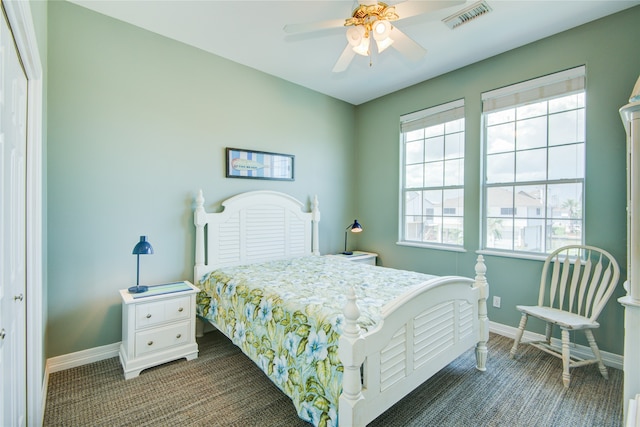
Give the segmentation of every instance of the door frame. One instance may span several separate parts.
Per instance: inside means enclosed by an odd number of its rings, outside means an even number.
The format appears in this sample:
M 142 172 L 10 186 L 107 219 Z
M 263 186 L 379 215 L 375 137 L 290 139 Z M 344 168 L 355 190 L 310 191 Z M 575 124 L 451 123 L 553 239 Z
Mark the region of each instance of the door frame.
M 26 386 L 27 426 L 41 426 L 43 421 L 47 379 L 44 373 L 44 320 L 46 316 L 43 312 L 43 300 L 45 293 L 43 277 L 43 177 L 43 72 L 30 5 L 29 1 L 19 0 L 1 0 L 6 13 L 27 78 L 27 99 L 26 196 L 26 317 L 27 321 L 26 334 L 27 357 L 26 364 L 27 375 Z

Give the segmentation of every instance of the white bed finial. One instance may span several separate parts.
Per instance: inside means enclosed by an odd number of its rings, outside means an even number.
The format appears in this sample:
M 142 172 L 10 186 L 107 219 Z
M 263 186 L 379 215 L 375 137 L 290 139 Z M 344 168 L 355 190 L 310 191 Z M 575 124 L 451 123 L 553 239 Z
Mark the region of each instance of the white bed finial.
M 347 301 L 344 307 L 343 311 L 345 318 L 345 326 L 343 330 L 344 335 L 351 337 L 356 337 L 359 335 L 360 331 L 357 321 L 361 314 L 359 309 L 356 303 L 356 298 L 355 289 L 352 287 L 350 287 L 347 297 Z
M 488 351 L 487 344 L 489 337 L 489 323 L 487 311 L 487 299 L 489 290 L 487 281 L 485 276 L 487 269 L 482 255 L 478 255 L 475 267 L 476 276 L 475 277 L 474 287 L 479 288 L 480 294 L 478 304 L 479 332 L 480 337 L 475 349 L 477 365 L 476 368 L 481 371 L 485 371 Z
M 198 194 L 196 198 L 196 209 L 199 210 L 201 209 L 204 210 L 204 198 L 202 189 L 199 189 Z
M 198 283 L 202 275 L 205 264 L 205 244 L 204 227 L 206 223 L 206 213 L 204 207 L 204 198 L 202 189 L 200 189 L 196 198 L 196 209 L 194 215 L 194 223 L 196 227 L 196 247 L 194 273 L 194 283 Z
M 320 255 L 319 244 L 319 232 L 318 225 L 320 218 L 319 204 L 317 195 L 315 195 L 312 204 L 312 255 Z

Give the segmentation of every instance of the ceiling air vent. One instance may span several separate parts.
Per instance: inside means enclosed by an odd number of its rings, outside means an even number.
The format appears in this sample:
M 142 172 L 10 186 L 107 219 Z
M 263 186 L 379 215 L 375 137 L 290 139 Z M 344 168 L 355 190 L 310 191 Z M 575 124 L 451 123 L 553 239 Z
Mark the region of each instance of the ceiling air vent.
M 475 19 L 491 11 L 491 8 L 484 0 L 479 2 L 475 3 L 456 13 L 442 20 L 449 28 L 454 29 Z

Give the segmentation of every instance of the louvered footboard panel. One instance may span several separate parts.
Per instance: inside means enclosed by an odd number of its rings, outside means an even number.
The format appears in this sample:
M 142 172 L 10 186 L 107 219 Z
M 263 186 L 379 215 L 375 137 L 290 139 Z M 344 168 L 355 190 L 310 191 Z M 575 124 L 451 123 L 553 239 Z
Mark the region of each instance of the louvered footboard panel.
M 448 301 L 426 310 L 412 319 L 395 333 L 387 345 L 380 353 L 380 391 L 384 391 L 401 381 L 415 370 L 431 362 L 450 350 L 460 342 L 471 337 L 474 332 L 474 314 L 473 305 L 464 300 Z
M 381 351 L 380 378 L 380 389 L 383 391 L 392 386 L 397 382 L 401 380 L 406 376 L 407 364 L 407 349 L 408 345 L 407 340 L 406 325 L 393 335 L 389 344 Z
M 455 326 L 454 322 L 455 314 L 455 302 L 448 302 L 435 307 L 423 313 L 414 319 L 414 348 L 413 355 L 415 368 L 427 363 L 440 353 L 445 351 L 453 345 L 455 337 Z

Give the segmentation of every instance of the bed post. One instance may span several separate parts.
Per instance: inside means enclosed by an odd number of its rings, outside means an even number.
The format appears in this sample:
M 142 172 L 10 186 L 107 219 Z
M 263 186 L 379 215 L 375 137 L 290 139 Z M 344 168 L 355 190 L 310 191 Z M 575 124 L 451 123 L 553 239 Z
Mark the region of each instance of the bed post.
M 206 222 L 206 213 L 204 207 L 204 199 L 202 190 L 200 189 L 196 198 L 196 207 L 194 215 L 194 223 L 196 227 L 196 242 L 195 255 L 194 278 L 194 283 L 197 284 L 200 279 L 200 273 L 204 267 L 205 257 L 205 251 L 204 226 Z
M 344 307 L 345 325 L 342 334 L 339 339 L 339 356 L 344 368 L 343 379 L 343 390 L 339 398 L 339 425 L 342 427 L 351 427 L 363 425 L 358 414 L 357 408 L 358 404 L 364 400 L 362 392 L 361 374 L 360 370 L 361 366 L 364 361 L 364 341 L 357 320 L 360 316 L 360 311 L 356 303 L 355 289 L 351 287 L 347 296 L 347 302 Z
M 317 195 L 315 195 L 312 204 L 312 255 L 320 255 L 319 246 L 319 236 L 318 225 L 320 218 L 319 204 Z
M 487 344 L 489 337 L 489 324 L 487 310 L 488 284 L 485 277 L 486 271 L 486 266 L 482 255 L 478 255 L 475 267 L 475 274 L 476 272 L 474 287 L 478 288 L 480 292 L 478 304 L 479 330 L 479 340 L 476 346 L 475 355 L 476 353 L 476 368 L 481 371 L 485 371 L 488 351 Z

